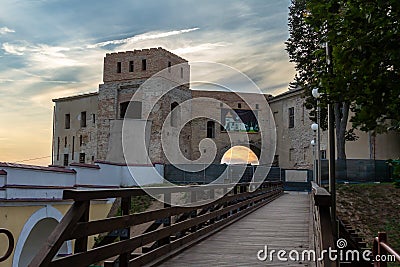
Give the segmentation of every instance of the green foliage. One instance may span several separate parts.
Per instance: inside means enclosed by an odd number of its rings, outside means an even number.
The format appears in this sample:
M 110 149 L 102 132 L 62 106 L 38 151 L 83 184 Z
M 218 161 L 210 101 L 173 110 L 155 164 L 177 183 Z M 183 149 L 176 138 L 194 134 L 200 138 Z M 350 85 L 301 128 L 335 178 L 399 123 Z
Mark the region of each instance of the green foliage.
M 353 113 L 351 120 L 353 126 L 365 131 L 373 130 L 377 132 L 383 132 L 389 130 L 399 130 L 400 112 L 400 50 L 398 46 L 400 39 L 400 1 L 396 0 L 369 1 L 361 0 L 329 0 L 325 1 L 313 0 L 292 0 L 289 17 L 289 24 L 290 36 L 285 45 L 291 61 L 295 62 L 297 72 L 292 87 L 300 86 L 305 88 L 308 107 L 315 107 L 315 101 L 311 97 L 311 89 L 318 87 L 324 95 L 321 101 L 322 108 L 329 102 L 343 102 L 352 103 L 350 108 Z M 332 62 L 333 74 L 327 71 L 326 45 L 327 41 L 332 48 Z
M 145 195 L 141 196 L 131 197 L 131 203 L 130 214 L 143 212 L 149 208 L 153 200 L 151 196 Z M 121 208 L 120 206 L 117 212 L 117 216 L 121 216 L 122 214 Z
M 394 167 L 393 168 L 393 175 L 394 183 L 397 188 L 400 188 L 400 160 L 392 160 L 392 159 L 387 162 L 390 166 Z

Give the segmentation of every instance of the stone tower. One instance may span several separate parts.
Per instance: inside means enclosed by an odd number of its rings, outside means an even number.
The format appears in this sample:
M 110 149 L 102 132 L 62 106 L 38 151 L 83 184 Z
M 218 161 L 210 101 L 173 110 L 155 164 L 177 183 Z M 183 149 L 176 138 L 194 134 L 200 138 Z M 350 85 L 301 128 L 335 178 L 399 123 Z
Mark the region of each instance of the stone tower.
M 122 127 L 124 119 L 130 123 L 134 129 L 147 129 L 146 131 L 140 130 L 132 134 L 137 141 L 146 140 L 147 151 L 150 157 L 150 162 L 139 154 L 130 159 L 128 164 L 168 163 L 163 153 L 161 143 L 161 128 L 167 116 L 171 110 L 184 101 L 191 99 L 191 92 L 189 88 L 190 74 L 190 68 L 188 61 L 162 48 L 147 49 L 107 54 L 104 60 L 103 84 L 99 84 L 97 127 L 97 159 L 121 163 L 125 163 L 121 141 L 122 137 Z M 181 151 L 186 155 L 190 156 L 190 141 L 182 143 Z M 190 128 L 189 126 L 180 133 L 182 140 L 190 140 Z M 145 118 L 144 114 L 151 114 Z M 135 100 L 131 99 L 135 94 Z

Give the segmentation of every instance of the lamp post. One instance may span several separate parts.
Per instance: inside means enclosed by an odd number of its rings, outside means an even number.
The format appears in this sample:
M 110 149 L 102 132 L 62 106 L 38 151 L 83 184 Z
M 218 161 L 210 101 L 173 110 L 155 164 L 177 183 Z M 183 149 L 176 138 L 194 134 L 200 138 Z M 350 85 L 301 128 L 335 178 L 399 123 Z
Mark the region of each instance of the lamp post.
M 316 143 L 315 138 L 312 140 L 311 140 L 313 159 L 313 180 L 316 181 L 316 163 L 315 165 L 316 161 L 315 148 Z
M 320 147 L 321 149 L 320 138 L 321 138 L 320 135 L 321 135 L 320 130 L 320 109 L 319 100 L 321 96 L 321 95 L 318 88 L 314 88 L 313 90 L 312 88 L 312 94 L 315 99 L 316 97 L 317 103 L 317 155 L 317 178 L 316 180 L 318 185 L 322 186 L 321 171 L 321 165 L 322 167 L 321 160 L 321 152 Z

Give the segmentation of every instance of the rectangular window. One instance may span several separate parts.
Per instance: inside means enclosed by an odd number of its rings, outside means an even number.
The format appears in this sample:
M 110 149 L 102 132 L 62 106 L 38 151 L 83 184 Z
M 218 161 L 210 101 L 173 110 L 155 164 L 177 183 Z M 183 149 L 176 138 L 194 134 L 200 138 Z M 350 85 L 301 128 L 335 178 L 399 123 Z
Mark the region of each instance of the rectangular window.
M 57 161 L 59 161 L 60 146 L 60 137 L 58 137 L 57 140 Z
M 70 114 L 65 114 L 65 129 L 70 129 Z
M 134 61 L 129 61 L 129 72 L 133 72 L 134 70 Z
M 72 143 L 72 156 L 71 154 L 72 158 L 72 162 L 74 159 L 74 154 L 75 150 L 74 152 L 75 140 L 75 136 L 73 136 Z
M 182 79 L 183 77 L 183 68 L 181 66 L 180 73 Z
M 63 164 L 64 166 L 68 166 L 69 164 L 69 154 L 64 154 L 64 159 Z
M 327 159 L 327 155 L 326 150 L 322 150 L 320 151 L 321 155 L 321 159 Z
M 257 109 L 259 109 L 259 104 L 256 104 L 255 107 Z
M 168 63 L 168 71 L 170 74 L 171 70 L 171 65 L 172 65 L 170 61 Z
M 80 126 L 82 127 L 86 127 L 87 123 L 86 125 L 86 111 L 82 112 L 81 111 L 81 115 Z
M 85 163 L 85 153 L 80 153 L 79 156 L 79 163 Z
M 79 143 L 81 147 L 83 144 L 83 137 L 81 134 L 80 136 L 79 140 L 80 138 Z
M 207 138 L 215 138 L 215 122 L 213 121 L 208 121 L 207 124 Z
M 147 68 L 147 63 L 146 59 L 142 59 L 142 71 L 145 71 Z
M 294 107 L 292 107 L 288 109 L 289 115 L 289 122 L 288 127 L 290 128 L 294 128 Z
M 96 121 L 96 114 L 92 114 L 92 121 L 94 125 Z
M 242 107 L 241 103 L 238 103 L 238 108 L 241 108 Z
M 65 137 L 64 140 L 64 146 L 66 149 L 67 145 L 67 137 Z
M 122 66 L 121 62 L 117 62 L 117 73 L 121 73 L 122 70 Z

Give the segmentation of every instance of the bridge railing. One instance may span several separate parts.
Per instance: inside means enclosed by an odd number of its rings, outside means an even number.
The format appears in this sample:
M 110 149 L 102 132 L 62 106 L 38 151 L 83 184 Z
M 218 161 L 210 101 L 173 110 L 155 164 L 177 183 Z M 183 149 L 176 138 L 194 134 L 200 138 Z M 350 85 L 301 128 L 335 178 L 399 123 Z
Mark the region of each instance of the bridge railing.
M 312 182 L 312 197 L 311 199 L 312 203 L 311 205 L 313 217 L 314 241 L 314 245 L 315 251 L 317 255 L 322 255 L 322 250 L 328 250 L 329 247 L 334 248 L 335 246 L 334 242 L 333 233 L 332 223 L 330 210 L 331 204 L 331 196 L 329 192 L 325 189 L 319 186 L 316 183 Z M 318 267 L 324 267 L 337 266 L 336 262 L 330 261 L 328 257 L 324 257 L 323 261 L 316 261 L 315 264 Z
M 387 238 L 387 234 L 384 232 L 379 232 L 377 237 L 375 237 L 373 244 L 373 255 L 375 260 L 374 265 L 376 267 L 386 267 L 387 265 L 387 261 L 389 261 L 389 257 L 393 258 L 395 261 L 400 263 L 400 254 L 398 253 L 392 248 L 388 245 Z
M 113 266 L 117 261 L 120 267 L 129 266 L 139 266 L 152 262 L 156 259 L 161 260 L 209 235 L 278 197 L 283 193 L 283 182 L 265 182 L 257 186 L 251 183 L 176 187 L 155 187 L 143 189 L 137 188 L 110 190 L 88 190 L 84 191 L 74 190 L 65 190 L 62 198 L 75 200 L 73 204 L 32 261 L 29 266 L 86 266 L 100 262 L 105 261 L 105 266 Z M 120 216 L 93 221 L 89 221 L 90 201 L 94 199 L 121 198 L 121 207 L 122 215 Z M 133 214 L 129 213 L 132 197 L 146 195 L 146 191 L 155 194 L 163 195 L 165 203 L 164 208 Z M 112 232 L 116 230 L 126 233 L 115 242 L 98 247 L 88 249 L 88 237 L 102 233 Z M 186 206 L 171 206 L 167 203 L 171 198 L 171 194 L 179 192 L 190 193 L 192 205 Z M 68 240 L 75 240 L 74 249 L 74 254 L 59 258 L 55 258 L 62 244 Z M 144 233 L 130 237 L 130 226 L 153 222 L 152 226 Z M 197 200 L 197 196 L 206 192 L 210 199 L 214 199 L 217 190 L 227 194 L 213 202 L 202 200 L 193 205 Z

